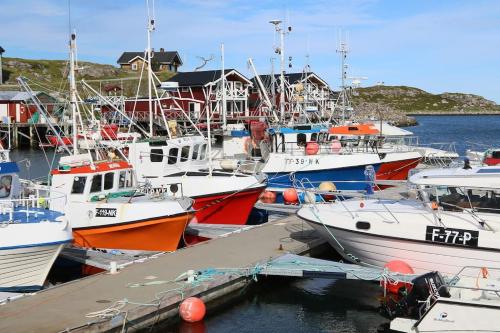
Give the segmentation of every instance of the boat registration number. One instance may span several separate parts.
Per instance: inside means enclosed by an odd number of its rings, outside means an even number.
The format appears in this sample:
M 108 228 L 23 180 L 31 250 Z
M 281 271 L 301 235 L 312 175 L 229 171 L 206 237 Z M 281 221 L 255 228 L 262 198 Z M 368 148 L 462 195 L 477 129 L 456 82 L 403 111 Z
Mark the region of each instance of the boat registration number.
M 319 165 L 319 159 L 317 158 L 286 158 L 285 161 L 286 164 L 305 165 Z
M 95 217 L 116 217 L 117 215 L 117 209 L 113 208 L 97 208 L 96 210 Z
M 439 227 L 427 226 L 426 233 L 426 240 L 428 241 L 440 243 L 453 244 L 472 247 L 477 247 L 478 243 L 479 231 L 459 229 Z

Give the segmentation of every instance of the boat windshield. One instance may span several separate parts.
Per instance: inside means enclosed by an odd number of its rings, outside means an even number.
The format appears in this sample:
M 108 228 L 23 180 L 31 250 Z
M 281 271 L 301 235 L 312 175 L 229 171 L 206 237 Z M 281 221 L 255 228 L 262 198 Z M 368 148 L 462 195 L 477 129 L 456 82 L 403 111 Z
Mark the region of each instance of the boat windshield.
M 0 198 L 5 198 L 9 197 L 11 192 L 12 176 L 10 175 L 5 175 L 0 177 Z
M 500 213 L 500 193 L 492 190 L 473 189 L 469 189 L 461 187 L 436 187 L 425 189 L 429 192 L 429 200 L 438 202 L 443 209 L 447 211 L 460 211 L 466 208 L 471 209 L 471 208 L 481 212 L 496 213 Z

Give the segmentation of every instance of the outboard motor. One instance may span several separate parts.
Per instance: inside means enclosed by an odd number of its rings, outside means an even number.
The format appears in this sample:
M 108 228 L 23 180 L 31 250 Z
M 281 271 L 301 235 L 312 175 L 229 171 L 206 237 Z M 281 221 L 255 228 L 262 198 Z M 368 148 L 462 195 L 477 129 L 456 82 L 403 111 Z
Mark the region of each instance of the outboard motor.
M 440 272 L 434 271 L 419 276 L 412 280 L 412 286 L 409 292 L 404 292 L 399 295 L 399 299 L 396 300 L 392 298 L 386 300 L 382 307 L 383 312 L 391 318 L 400 317 L 407 317 L 418 320 L 424 314 L 427 309 L 424 304 L 429 299 L 429 304 L 433 304 L 439 297 L 444 297 L 448 298 L 451 296 L 448 288 Z

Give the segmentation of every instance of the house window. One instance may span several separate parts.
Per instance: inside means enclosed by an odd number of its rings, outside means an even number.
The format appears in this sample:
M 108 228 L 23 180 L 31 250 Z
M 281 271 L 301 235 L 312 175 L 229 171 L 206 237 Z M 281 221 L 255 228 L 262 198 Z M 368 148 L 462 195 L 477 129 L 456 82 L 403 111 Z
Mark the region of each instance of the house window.
M 87 177 L 83 177 L 79 176 L 78 177 L 74 177 L 73 182 L 71 194 L 83 194 Z M 0 196 L 1 198 L 1 193 Z
M 189 146 L 183 146 L 181 152 L 181 157 L 180 161 L 182 162 L 186 162 L 189 158 L 190 150 L 191 147 Z
M 195 103 L 193 102 L 189 102 L 189 112 L 192 113 L 195 111 Z
M 163 150 L 161 149 L 151 149 L 150 154 L 150 161 L 153 162 L 162 162 L 163 160 Z
M 235 89 L 242 89 L 243 85 L 242 82 L 237 81 L 233 83 L 235 84 L 234 85 Z
M 104 190 L 109 190 L 113 188 L 114 178 L 114 172 L 109 172 L 111 173 L 106 173 L 104 176 Z
M 92 182 L 90 192 L 92 193 L 101 191 L 102 187 L 102 175 L 98 174 L 100 175 L 96 175 L 92 178 Z
M 189 92 L 189 87 L 182 87 L 181 90 L 181 92 Z
M 137 70 L 137 63 L 132 63 L 131 66 L 132 71 L 133 70 Z
M 179 148 L 171 148 L 169 152 L 168 160 L 168 164 L 172 165 L 177 163 L 178 149 Z

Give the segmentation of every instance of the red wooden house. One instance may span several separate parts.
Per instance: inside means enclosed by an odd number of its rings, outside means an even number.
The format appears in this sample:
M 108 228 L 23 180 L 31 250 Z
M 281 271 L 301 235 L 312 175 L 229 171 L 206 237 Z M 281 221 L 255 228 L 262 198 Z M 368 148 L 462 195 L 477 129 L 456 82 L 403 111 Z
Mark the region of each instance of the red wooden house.
M 36 119 L 32 118 L 37 111 L 36 107 L 32 102 L 29 93 L 17 91 L 0 91 L 0 122 L 5 123 L 27 123 L 30 119 L 34 122 L 44 121 L 40 118 Z M 47 111 L 51 112 L 57 103 L 55 98 L 43 92 L 34 92 Z
M 158 87 L 161 92 L 160 98 L 154 102 L 155 118 L 160 117 L 162 111 L 168 119 L 182 120 L 188 116 L 193 120 L 204 120 L 209 111 L 213 118 L 220 119 L 222 114 L 222 83 L 220 70 L 209 70 L 207 71 L 181 72 L 170 78 L 168 82 L 164 82 Z M 233 69 L 226 69 L 225 73 L 226 93 L 226 105 L 227 119 L 234 119 L 249 115 L 248 101 L 249 90 L 252 86 L 252 82 L 239 72 Z M 140 120 L 146 120 L 149 116 L 149 107 L 148 98 L 133 99 L 125 100 L 125 109 L 128 115 Z

